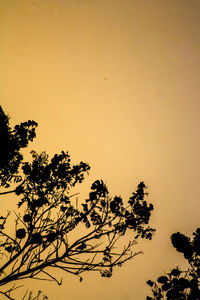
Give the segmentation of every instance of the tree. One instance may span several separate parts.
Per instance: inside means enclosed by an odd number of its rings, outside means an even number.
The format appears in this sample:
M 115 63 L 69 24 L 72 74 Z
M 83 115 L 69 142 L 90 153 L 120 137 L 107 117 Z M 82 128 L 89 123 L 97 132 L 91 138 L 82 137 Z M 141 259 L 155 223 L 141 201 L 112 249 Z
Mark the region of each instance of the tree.
M 158 277 L 157 282 L 152 281 L 148 279 L 147 283 L 151 288 L 154 297 L 147 297 L 146 300 L 157 299 L 165 299 L 172 300 L 170 299 L 183 300 L 200 300 L 200 228 L 197 228 L 193 235 L 191 239 L 185 235 L 179 232 L 175 233 L 171 235 L 171 241 L 173 246 L 178 252 L 183 253 L 184 257 L 187 261 L 189 265 L 188 269 L 182 270 L 178 267 L 174 268 L 168 273 L 167 273 L 162 276 Z
M 16 126 L 13 131 L 10 129 L 8 119 L 1 109 L 1 124 L 5 127 L 1 132 L 5 133 L 2 138 L 5 148 L 2 153 L 1 186 L 7 189 L 14 184 L 15 188 L 10 191 L 3 192 L 0 194 L 13 193 L 19 197 L 18 205 L 15 214 L 15 236 L 11 235 L 7 230 L 7 221 L 10 216 L 10 212 L 5 216 L 0 218 L 0 253 L 1 257 L 0 278 L 0 286 L 3 287 L 20 280 L 30 278 L 54 281 L 60 286 L 62 280 L 55 277 L 54 270 L 59 269 L 76 276 L 82 281 L 82 273 L 99 271 L 102 277 L 111 277 L 115 266 L 119 266 L 142 252 L 132 252 L 132 248 L 137 242 L 138 238 L 143 238 L 151 240 L 155 230 L 148 225 L 153 208 L 153 204 L 148 204 L 145 198 L 147 194 L 145 184 L 141 181 L 127 203 L 120 196 L 110 197 L 107 187 L 102 180 L 96 180 L 92 185 L 87 199 L 80 200 L 71 191 L 78 183 L 82 183 L 90 168 L 88 164 L 81 162 L 76 165 L 72 165 L 69 153 L 63 151 L 59 154 L 55 154 L 50 160 L 45 151 L 39 154 L 31 150 L 32 162 L 24 162 L 20 151 L 21 147 L 26 147 L 35 135 L 35 128 L 38 124 L 33 121 L 29 121 Z M 129 231 L 133 232 L 134 236 L 127 244 L 122 247 L 118 243 L 120 238 Z M 13 299 L 10 295 L 15 288 L 1 293 L 9 299 Z M 7 149 L 9 153 L 6 157 Z

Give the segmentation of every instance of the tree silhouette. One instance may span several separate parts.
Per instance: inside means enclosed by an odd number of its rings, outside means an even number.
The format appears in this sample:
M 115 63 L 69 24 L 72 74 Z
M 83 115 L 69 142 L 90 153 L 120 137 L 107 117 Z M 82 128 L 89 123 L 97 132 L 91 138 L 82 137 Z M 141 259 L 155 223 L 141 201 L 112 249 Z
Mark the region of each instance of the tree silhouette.
M 174 268 L 168 273 L 162 276 L 158 277 L 157 282 L 154 282 L 148 279 L 147 283 L 151 288 L 154 297 L 147 297 L 146 300 L 157 299 L 165 299 L 172 300 L 170 299 L 183 300 L 200 300 L 200 228 L 197 228 L 193 235 L 191 239 L 185 235 L 179 232 L 175 233 L 171 235 L 171 241 L 174 248 L 179 252 L 183 253 L 184 257 L 187 261 L 189 265 L 188 269 L 182 270 L 178 267 Z
M 10 212 L 5 216 L 0 217 L 0 253 L 1 257 L 0 276 L 0 286 L 4 287 L 11 283 L 27 278 L 55 281 L 59 286 L 63 280 L 55 277 L 54 270 L 61 270 L 76 276 L 82 281 L 82 274 L 87 271 L 99 272 L 104 277 L 111 277 L 115 266 L 119 266 L 142 252 L 132 252 L 132 246 L 137 243 L 138 238 L 143 238 L 151 240 L 155 230 L 148 226 L 153 205 L 146 202 L 146 187 L 143 181 L 139 183 L 136 190 L 126 203 L 120 196 L 110 197 L 107 187 L 102 180 L 96 180 L 92 185 L 87 199 L 79 199 L 71 192 L 77 183 L 82 183 L 90 168 L 88 164 L 81 162 L 76 165 L 72 165 L 69 153 L 63 151 L 59 154 L 55 154 L 50 160 L 45 151 L 39 154 L 31 150 L 32 162 L 24 162 L 20 151 L 21 147 L 26 147 L 35 136 L 35 128 L 37 124 L 33 121 L 29 121 L 16 126 L 11 131 L 8 119 L 1 108 L 1 118 L 2 130 L 1 130 L 3 145 L 0 175 L 1 186 L 7 189 L 12 185 L 16 186 L 10 191 L 4 191 L 0 194 L 13 193 L 19 197 L 18 206 L 15 212 L 15 223 L 14 236 L 7 229 L 7 221 L 10 216 Z M 119 241 L 128 231 L 132 232 L 131 239 L 127 244 L 122 247 Z M 1 293 L 9 299 L 14 299 L 9 295 L 16 289 L 15 285 L 10 289 Z

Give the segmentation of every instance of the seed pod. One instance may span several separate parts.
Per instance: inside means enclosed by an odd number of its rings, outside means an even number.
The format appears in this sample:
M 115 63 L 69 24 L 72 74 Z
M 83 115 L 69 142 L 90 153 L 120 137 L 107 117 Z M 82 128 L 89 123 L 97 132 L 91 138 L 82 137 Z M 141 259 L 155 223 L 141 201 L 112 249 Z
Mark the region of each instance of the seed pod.
M 56 239 L 56 235 L 55 232 L 52 232 L 48 234 L 47 239 L 48 242 L 52 242 Z
M 26 215 L 25 214 L 23 218 L 24 222 L 30 222 L 32 220 L 31 215 L 27 214 Z
M 16 238 L 22 239 L 26 236 L 26 232 L 24 228 L 20 228 L 22 229 L 18 229 L 16 232 Z
M 40 233 L 34 233 L 31 238 L 31 239 L 30 243 L 35 244 L 40 244 L 42 241 L 42 237 Z

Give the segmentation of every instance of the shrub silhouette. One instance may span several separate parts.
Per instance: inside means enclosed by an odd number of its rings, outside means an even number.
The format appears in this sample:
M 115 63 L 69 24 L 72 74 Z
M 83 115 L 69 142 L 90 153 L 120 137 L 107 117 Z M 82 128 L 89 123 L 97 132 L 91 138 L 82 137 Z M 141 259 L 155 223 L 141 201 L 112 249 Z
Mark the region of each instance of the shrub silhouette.
M 173 269 L 168 273 L 164 276 L 159 277 L 156 282 L 149 280 L 148 279 L 147 283 L 151 288 L 153 297 L 147 296 L 146 300 L 157 299 L 165 299 L 169 300 L 173 299 L 194 300 L 200 300 L 200 288 L 199 284 L 200 280 L 200 229 L 197 228 L 193 235 L 191 239 L 185 235 L 179 232 L 175 233 L 171 235 L 171 240 L 172 244 L 177 251 L 183 253 L 184 257 L 187 261 L 189 266 L 187 270 L 182 270 L 178 267 Z

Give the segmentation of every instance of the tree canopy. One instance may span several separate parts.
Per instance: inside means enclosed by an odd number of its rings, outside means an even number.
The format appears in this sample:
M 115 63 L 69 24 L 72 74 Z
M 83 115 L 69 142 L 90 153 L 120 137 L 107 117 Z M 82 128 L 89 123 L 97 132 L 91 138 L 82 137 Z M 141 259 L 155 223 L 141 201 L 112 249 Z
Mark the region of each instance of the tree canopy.
M 155 299 L 157 300 L 162 299 L 173 300 L 171 299 L 182 300 L 200 300 L 200 229 L 198 227 L 191 238 L 179 232 L 173 233 L 171 236 L 171 241 L 174 248 L 179 252 L 183 254 L 188 263 L 188 268 L 185 270 L 183 270 L 179 267 L 174 268 L 169 272 L 157 278 L 157 282 L 149 280 L 148 279 L 147 283 L 151 288 L 153 297 L 146 297 L 147 300 Z
M 10 216 L 10 212 L 5 216 L 0 216 L 0 253 L 1 257 L 0 274 L 0 287 L 6 287 L 10 283 L 14 284 L 26 278 L 55 281 L 59 286 L 62 282 L 62 278 L 56 278 L 53 270 L 58 269 L 78 277 L 82 282 L 84 272 L 99 272 L 101 276 L 109 278 L 113 273 L 113 269 L 142 252 L 133 252 L 133 247 L 139 238 L 151 240 L 155 230 L 149 224 L 151 213 L 154 206 L 146 201 L 147 192 L 144 182 L 140 182 L 128 201 L 124 201 L 121 196 L 110 197 L 107 187 L 101 178 L 92 183 L 87 199 L 80 199 L 72 192 L 77 183 L 82 183 L 85 177 L 89 173 L 90 167 L 87 163 L 81 162 L 76 165 L 72 165 L 69 153 L 64 151 L 50 158 L 46 152 L 38 153 L 31 151 L 32 159 L 29 163 L 24 161 L 20 150 L 28 145 L 29 141 L 32 141 L 35 136 L 35 129 L 38 124 L 34 121 L 28 121 L 15 126 L 13 130 L 9 127 L 9 119 L 0 107 L 0 136 L 2 143 L 0 155 L 0 185 L 3 189 L 0 195 L 14 192 L 18 199 L 15 214 L 15 223 L 14 236 L 7 229 L 7 222 Z M 127 236 L 128 231 L 132 232 L 132 239 L 122 246 L 119 242 L 122 236 Z M 9 299 L 15 299 L 11 297 L 16 285 L 0 293 Z M 35 298 L 28 299 L 39 299 L 39 294 Z
M 15 126 L 13 130 L 9 125 L 9 118 L 4 112 L 0 105 L 0 138 L 1 142 L 0 153 L 0 186 L 3 187 L 8 188 L 13 179 L 15 183 L 19 182 L 21 178 L 20 176 L 17 176 L 20 164 L 23 160 L 23 156 L 21 152 L 20 153 L 21 148 L 26 148 L 31 140 L 32 142 L 36 135 L 35 130 L 37 126 L 37 122 L 33 121 L 24 122 Z

